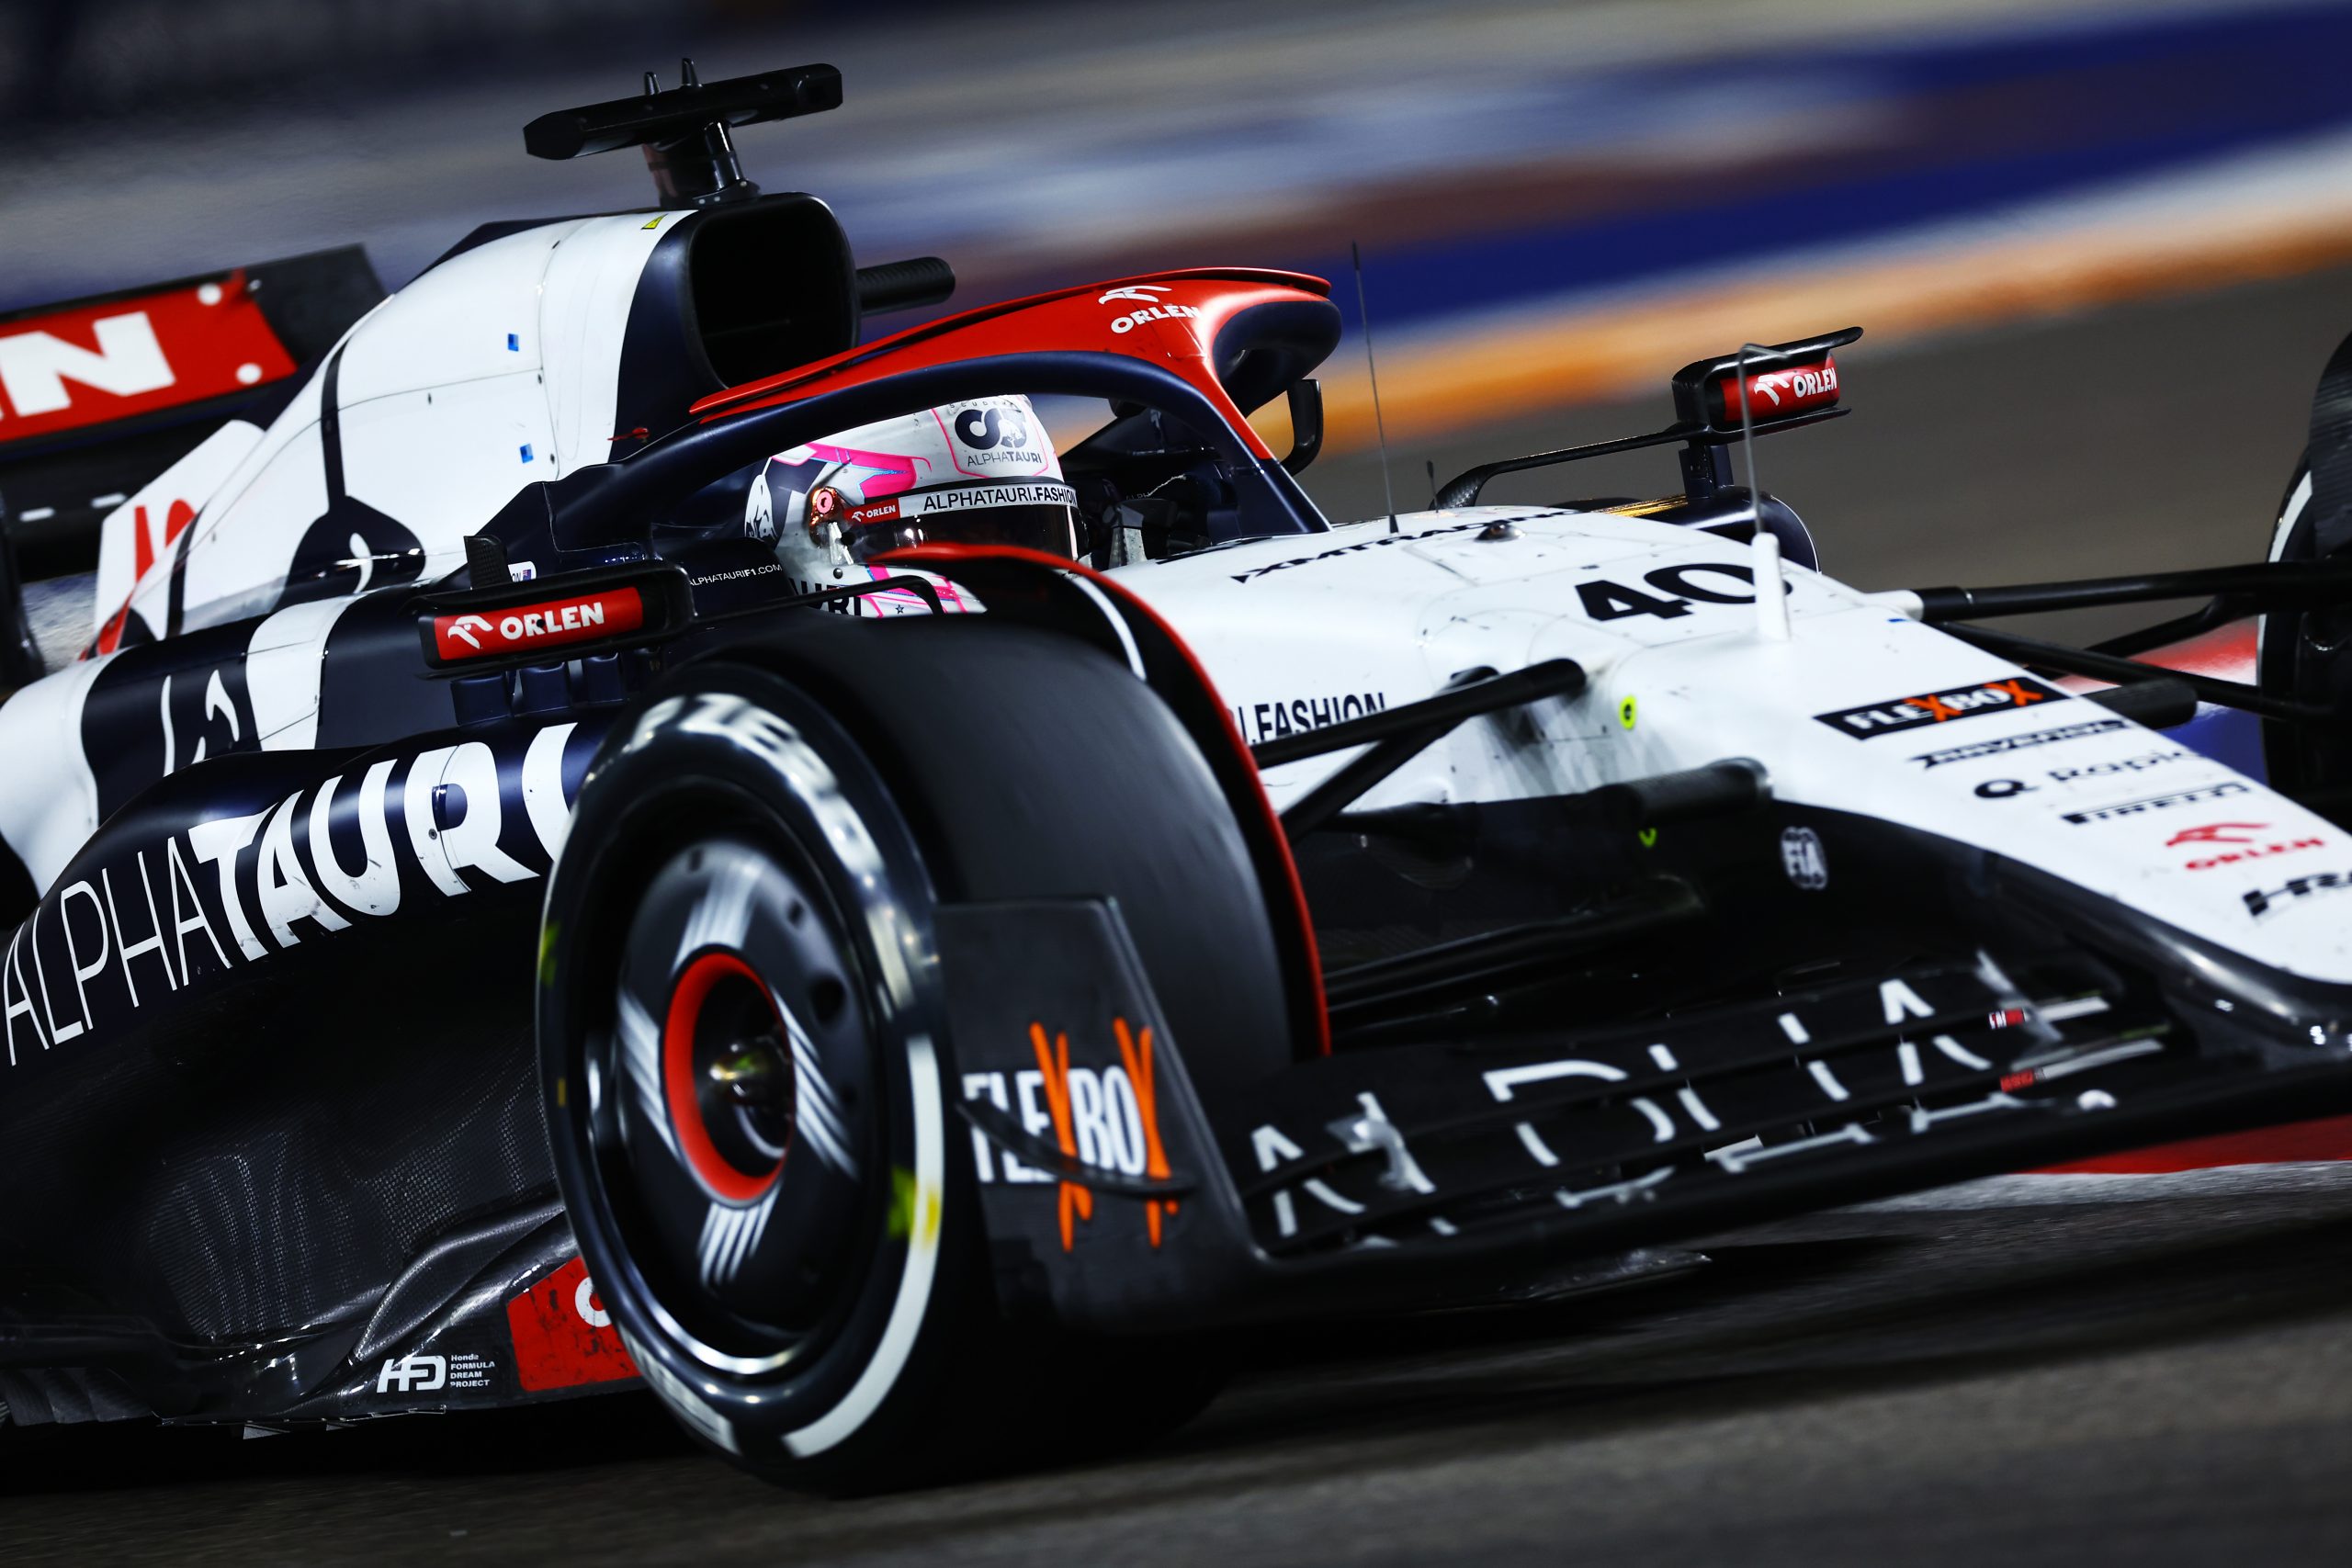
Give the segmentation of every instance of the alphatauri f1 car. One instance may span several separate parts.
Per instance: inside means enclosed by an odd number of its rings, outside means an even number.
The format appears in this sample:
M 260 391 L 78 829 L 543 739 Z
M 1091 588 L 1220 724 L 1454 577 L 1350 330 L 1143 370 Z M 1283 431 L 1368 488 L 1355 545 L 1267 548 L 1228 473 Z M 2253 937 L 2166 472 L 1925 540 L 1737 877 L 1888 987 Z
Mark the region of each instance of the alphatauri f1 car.
M 0 1395 L 17 1424 L 133 1417 L 291 1427 L 649 1386 L 697 1437 L 752 1471 L 829 1487 L 887 1484 L 1034 1439 L 1097 1445 L 1180 1420 L 1216 1387 L 1217 1328 L 1285 1315 L 1486 1301 L 1537 1271 L 1741 1221 L 2202 1130 L 2330 1111 L 2352 1099 L 2352 345 L 2335 355 L 2267 560 L 2224 570 L 1989 589 L 1861 592 L 1824 575 L 1797 513 L 1732 481 L 1740 444 L 1841 414 L 1838 334 L 1702 360 L 1675 374 L 1667 429 L 1470 471 L 1419 512 L 1334 527 L 1295 479 L 1319 442 L 1315 371 L 1341 330 L 1321 279 L 1215 267 L 1065 288 L 861 341 L 864 315 L 944 301 L 953 275 L 934 258 L 861 268 L 825 205 L 744 180 L 730 131 L 840 103 L 839 73 L 816 65 L 547 115 L 526 136 L 547 157 L 642 146 L 661 192 L 654 209 L 481 228 L 390 299 L 353 252 L 309 257 L 23 314 L 0 327 L 10 672 L 1 723 Z M 936 432 L 959 490 L 776 494 L 845 431 L 952 407 Z M 1487 479 L 1647 445 L 1679 453 L 1680 492 L 1645 503 L 1482 504 Z M 2090 650 L 1982 627 L 2004 613 L 2201 599 L 2198 612 Z M 1030 398 L 1097 414 L 1046 479 L 996 484 L 989 449 L 1038 439 Z M 997 503 L 1063 517 L 1059 546 L 946 525 Z M 783 547 L 883 526 L 883 547 L 805 573 Z M 1279 457 L 1247 416 L 1282 400 L 1293 433 Z

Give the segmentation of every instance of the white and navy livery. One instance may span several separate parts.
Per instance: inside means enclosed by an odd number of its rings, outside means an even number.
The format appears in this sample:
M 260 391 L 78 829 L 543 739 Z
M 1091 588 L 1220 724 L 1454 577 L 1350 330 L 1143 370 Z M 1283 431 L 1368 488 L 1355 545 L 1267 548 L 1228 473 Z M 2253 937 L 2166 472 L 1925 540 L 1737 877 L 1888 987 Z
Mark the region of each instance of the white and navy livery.
M 2323 387 L 2269 562 L 2228 570 L 2008 588 L 1860 592 L 1823 571 L 1802 522 L 1732 487 L 1725 453 L 1841 411 L 1835 352 L 1853 332 L 1702 361 L 1673 378 L 1681 493 L 1647 504 L 1483 505 L 1487 479 L 1587 454 L 1550 452 L 1473 470 L 1425 512 L 1333 526 L 1295 479 L 1321 423 L 1311 374 L 1339 336 L 1320 279 L 1241 267 L 1136 277 L 982 307 L 860 345 L 861 313 L 937 300 L 939 264 L 863 269 L 812 197 L 763 197 L 741 177 L 730 129 L 839 102 L 823 66 L 599 104 L 533 122 L 529 144 L 550 156 L 646 146 L 660 210 L 493 228 L 331 333 L 209 312 L 262 296 L 169 287 L 153 338 L 172 369 L 175 333 L 214 358 L 159 381 L 146 340 L 95 302 L 43 329 L 68 402 L 91 395 L 148 401 L 42 427 L 148 469 L 96 531 L 19 527 L 39 608 L 85 574 L 84 620 L 38 650 L 28 626 L 0 708 L 0 1394 L 19 1422 L 136 1416 L 278 1425 L 559 1396 L 643 1379 L 698 1438 L 758 1472 L 819 1485 L 911 1480 L 973 1457 L 1149 1434 L 1215 1386 L 1198 1343 L 1160 1337 L 1330 1306 L 1479 1300 L 1522 1269 L 1805 1207 L 2352 1100 L 2352 843 L 2336 606 L 2352 600 L 2352 346 Z M 2207 609 L 2096 650 L 2037 644 L 1977 624 L 2007 612 L 2187 596 Z M 1057 454 L 1030 400 L 1091 398 L 1102 426 Z M 909 530 L 906 496 L 998 531 Z M 1295 446 L 1270 451 L 1247 415 L 1289 400 Z M 945 489 L 912 482 L 911 455 L 936 437 Z

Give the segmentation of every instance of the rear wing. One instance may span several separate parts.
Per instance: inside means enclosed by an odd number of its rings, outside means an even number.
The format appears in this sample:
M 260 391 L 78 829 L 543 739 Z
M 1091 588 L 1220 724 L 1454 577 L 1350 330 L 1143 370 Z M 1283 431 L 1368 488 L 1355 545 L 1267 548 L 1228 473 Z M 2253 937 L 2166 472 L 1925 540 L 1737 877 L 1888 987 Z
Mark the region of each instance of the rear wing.
M 363 252 L 356 245 L 0 314 L 0 512 L 16 573 L 29 581 L 90 570 L 96 566 L 100 522 L 112 510 L 233 416 L 266 423 L 348 328 L 386 296 Z

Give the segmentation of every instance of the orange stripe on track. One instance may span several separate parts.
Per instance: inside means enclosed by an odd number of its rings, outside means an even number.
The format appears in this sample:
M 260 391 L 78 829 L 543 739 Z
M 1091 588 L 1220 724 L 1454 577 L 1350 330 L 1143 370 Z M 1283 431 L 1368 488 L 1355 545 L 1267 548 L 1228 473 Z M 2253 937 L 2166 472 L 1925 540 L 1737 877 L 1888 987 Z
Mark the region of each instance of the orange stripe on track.
M 1603 308 L 1534 313 L 1391 351 L 1381 368 L 1387 423 L 1416 437 L 1452 433 L 1505 417 L 1657 389 L 1679 364 L 1747 342 L 1777 342 L 1857 321 L 1870 328 L 1872 348 L 1939 333 L 2307 272 L 2352 261 L 2352 210 L 2305 217 L 2287 216 L 2222 232 L 2183 231 L 2179 225 L 2111 226 L 2072 235 L 1959 247 L 1941 254 L 1832 265 Z M 1370 446 L 1374 427 L 1368 389 L 1360 379 L 1331 377 L 1324 384 L 1328 451 Z M 1272 404 L 1251 421 L 1274 450 L 1286 450 L 1287 412 Z

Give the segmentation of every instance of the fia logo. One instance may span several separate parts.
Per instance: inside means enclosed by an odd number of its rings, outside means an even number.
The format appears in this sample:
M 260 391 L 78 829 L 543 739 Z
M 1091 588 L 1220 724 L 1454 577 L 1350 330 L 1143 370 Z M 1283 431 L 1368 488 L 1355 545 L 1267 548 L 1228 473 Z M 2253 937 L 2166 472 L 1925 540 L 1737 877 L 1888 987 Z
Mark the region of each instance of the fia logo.
M 1826 888 L 1829 879 L 1825 849 L 1818 834 L 1809 828 L 1791 827 L 1781 835 L 1781 849 L 1784 870 L 1790 882 L 1800 890 L 1816 892 Z

